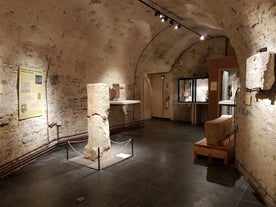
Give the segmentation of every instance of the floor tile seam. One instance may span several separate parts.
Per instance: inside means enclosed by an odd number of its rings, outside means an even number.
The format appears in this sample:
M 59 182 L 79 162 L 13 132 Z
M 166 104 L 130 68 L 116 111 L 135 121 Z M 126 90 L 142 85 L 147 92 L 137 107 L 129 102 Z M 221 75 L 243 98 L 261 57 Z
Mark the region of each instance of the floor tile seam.
M 168 192 L 170 193 L 166 193 L 168 194 L 162 198 L 155 206 L 159 206 L 162 202 L 166 200 L 172 196 L 173 196 L 175 195 L 171 193 L 173 192 Z M 162 192 L 164 192 L 163 190 Z M 159 191 L 160 191 L 160 190 L 159 189 Z
M 71 189 L 64 188 L 67 194 L 68 193 L 74 193 L 83 187 L 85 185 L 80 185 L 78 186 L 73 188 L 69 188 Z
M 78 187 L 74 187 L 73 189 L 71 188 L 69 192 L 74 191 L 79 189 L 83 186 L 87 186 L 90 184 L 88 184 L 83 180 L 86 178 L 90 175 L 92 174 L 87 174 L 89 175 L 85 175 L 78 178 L 74 178 L 74 180 L 80 180 L 80 182 L 74 181 L 74 185 L 77 184 L 75 185 L 79 184 Z M 66 190 L 68 191 L 67 187 Z
M 142 185 L 146 186 L 149 185 L 142 182 L 140 182 L 136 180 L 132 177 L 128 177 L 130 178 L 125 178 L 128 180 Z
M 153 166 L 154 164 L 146 162 L 147 161 L 142 161 L 144 160 L 137 158 L 134 154 L 133 159 L 136 160 L 138 162 L 140 162 L 144 164 L 147 164 Z
M 139 190 L 131 195 L 127 198 L 119 202 L 116 206 L 116 207 L 123 203 L 124 202 L 138 194 L 144 190 L 149 187 L 155 190 L 162 192 L 165 192 L 163 191 L 162 191 L 156 188 L 149 185 L 146 185 Z
M 66 169 L 63 173 L 59 173 L 56 175 L 53 176 L 63 176 L 64 174 L 69 175 L 71 174 L 69 173 L 75 174 L 79 174 L 77 173 L 81 174 L 80 172 L 84 169 L 88 170 L 90 171 L 81 176 L 84 177 L 91 175 L 93 173 L 97 172 L 97 170 L 93 168 L 82 165 L 80 165 L 76 163 L 71 162 L 69 162 L 73 164 L 72 168 L 70 168 Z
M 240 198 L 238 200 L 236 205 L 234 206 L 237 207 L 238 207 L 240 202 L 242 199 L 242 198 L 247 190 L 248 188 L 249 187 L 245 188 L 244 189 L 241 195 L 240 194 Z
M 161 178 L 169 175 L 169 172 L 167 170 L 166 172 L 162 174 L 155 179 L 149 184 L 151 184 Z
M 113 165 L 107 167 L 105 168 L 109 168 L 113 166 L 114 166 L 118 165 L 117 166 L 121 163 L 124 163 L 124 161 L 128 161 L 130 162 L 125 165 L 121 167 L 123 168 L 127 167 L 132 164 L 133 164 L 133 161 L 138 163 L 141 162 L 147 164 L 147 163 L 142 161 L 138 159 L 136 159 L 138 158 L 134 155 L 130 157 L 121 161 L 121 162 L 116 163 Z M 132 162 L 129 161 L 133 160 L 132 161 Z
M 210 194 L 210 193 L 212 194 L 217 193 L 217 192 L 218 191 L 214 189 L 212 188 L 209 188 L 205 189 L 199 189 L 200 192 L 204 192 Z M 171 192 L 170 193 L 171 196 L 177 196 L 175 193 L 180 189 L 183 187 L 184 183 L 181 183 L 181 186 L 180 186 Z M 198 189 L 196 188 L 190 188 L 190 191 L 198 191 Z M 216 185 L 221 186 L 220 184 L 214 183 Z M 243 189 L 243 193 L 241 194 L 245 193 Z M 233 198 L 232 195 L 231 198 Z M 222 190 L 218 190 L 219 191 L 220 191 Z M 236 197 L 235 195 L 234 197 Z
M 126 181 L 128 180 L 142 185 L 146 188 L 146 187 L 150 187 L 157 190 L 162 192 L 167 193 L 167 191 L 164 191 L 159 189 L 152 185 L 153 183 L 159 179 L 169 173 L 166 173 L 162 175 L 151 181 L 150 183 L 146 184 L 142 182 L 136 181 L 138 180 L 133 179 L 133 177 L 127 177 L 129 178 L 123 177 L 127 180 Z
M 160 191 L 160 192 L 170 194 L 166 191 L 164 191 L 150 184 L 149 184 L 145 186 L 147 187 L 145 188 L 151 188 L 155 190 Z
M 107 172 L 111 169 L 115 169 L 114 168 L 116 169 L 116 166 L 118 169 L 119 164 L 124 162 L 122 160 L 121 162 L 112 164 L 112 165 L 107 166 L 102 168 L 100 166 L 100 169 L 93 169 L 98 172 L 104 171 Z M 122 166 L 119 168 L 122 169 L 128 166 L 130 164 L 126 164 L 128 165 Z
M 130 179 L 126 177 L 115 173 L 113 172 L 107 171 L 105 171 L 103 172 L 114 176 L 120 177 L 118 178 L 122 179 L 119 183 L 129 180 Z M 104 170 L 104 169 L 100 171 L 97 172 L 102 173 L 100 172 Z
M 158 178 L 154 180 L 147 185 L 148 186 L 150 187 L 158 190 L 165 193 L 171 194 L 172 192 L 165 191 L 160 189 L 152 184 L 159 179 L 161 177 L 163 177 L 163 175 Z
M 175 193 L 184 186 L 183 185 L 181 182 L 181 186 L 178 187 L 169 193 L 168 196 L 177 196 Z M 194 189 L 191 190 L 194 191 Z
M 259 201 L 257 202 L 246 199 L 243 199 L 242 197 L 241 201 L 245 201 L 252 204 L 257 204 L 259 206 L 266 206 L 266 204 L 265 203 L 261 203 L 261 201 Z
M 49 188 L 52 189 L 58 189 L 58 191 L 51 192 L 51 195 L 46 196 L 45 198 L 50 197 L 56 197 L 54 195 L 62 193 L 60 194 L 64 194 L 64 192 L 67 193 L 71 193 L 72 191 L 73 190 L 62 187 L 59 185 L 55 183 L 52 184 L 56 187 Z
M 89 173 L 89 174 L 84 175 L 77 178 L 72 178 L 70 179 L 78 180 L 80 181 L 74 181 L 74 186 L 77 185 L 78 185 L 78 187 L 70 188 L 70 189 L 62 187 L 62 184 L 59 184 L 55 182 L 54 183 L 55 179 L 59 179 L 59 176 L 63 177 L 61 176 L 64 174 L 60 174 L 52 176 L 46 179 L 49 179 L 47 180 L 52 179 L 53 181 L 53 185 L 54 185 L 63 190 L 63 191 L 70 192 L 74 191 L 78 189 L 82 186 L 84 185 L 83 181 L 82 179 L 87 177 L 93 173 Z
M 146 162 L 137 160 L 139 162 L 144 163 L 142 164 L 147 164 L 149 165 L 145 167 L 153 167 L 157 165 L 155 164 L 150 163 Z M 125 178 L 127 178 L 125 176 L 117 174 L 114 172 L 110 171 L 106 171 L 104 172 L 113 173 L 111 174 L 119 176 Z M 137 172 L 145 172 L 144 168 L 140 169 L 142 170 L 137 170 Z M 128 166 L 128 165 L 121 168 L 123 169 Z M 130 162 L 129 166 L 131 164 Z M 130 179 L 132 177 L 131 175 Z
M 8 181 L 6 181 L 4 185 L 7 186 L 8 184 L 8 187 L 13 188 L 18 188 L 18 184 L 17 186 L 14 182 Z M 0 188 L 3 188 L 1 186 L 0 184 Z M 1 189 L 0 191 L 1 193 Z
M 55 193 L 54 195 L 50 195 L 45 197 L 39 200 L 41 201 L 41 202 L 45 200 L 53 200 L 50 198 L 61 198 L 67 194 L 68 193 L 72 193 L 76 195 L 76 196 L 78 195 L 74 192 L 76 191 L 68 191 L 67 189 L 65 193 L 64 191 L 61 193 Z M 69 204 L 70 204 L 70 201 L 66 200 L 66 203 Z
M 145 158 L 139 158 L 141 159 L 137 158 L 137 161 L 143 163 L 143 164 L 147 164 L 152 166 L 156 165 L 156 161 L 150 162 L 144 161 L 143 159 Z M 151 155 L 150 157 L 152 157 Z M 159 162 L 159 161 L 158 160 L 158 162 Z
M 136 192 L 129 196 L 125 199 L 123 199 L 123 200 L 118 202 L 115 206 L 116 207 L 120 206 L 120 205 L 128 200 L 133 197 L 138 193 L 140 192 L 140 190 Z M 143 187 L 143 189 L 144 189 L 144 188 Z
M 51 177 L 47 177 L 47 178 L 31 183 L 24 184 L 16 187 L 17 189 L 21 190 L 25 191 L 23 190 L 29 189 L 30 186 L 37 186 L 39 184 L 47 181 L 49 182 L 51 181 L 49 181 Z M 62 188 L 57 184 L 55 182 L 51 182 L 54 187 L 54 189 L 58 188 L 60 189 L 64 189 Z
M 115 206 L 117 207 L 118 206 L 131 198 L 132 198 L 136 195 L 144 190 L 148 187 L 148 185 L 144 185 L 143 183 L 143 187 L 139 190 L 130 195 L 125 199 L 124 199 L 116 204 Z
M 65 192 L 63 191 L 61 192 L 55 192 L 50 195 L 45 195 L 47 196 L 43 195 L 42 197 L 36 198 L 38 197 L 34 198 L 35 197 L 31 196 L 30 199 L 26 199 L 26 196 L 24 196 L 24 201 L 28 201 L 27 200 L 31 202 L 34 201 L 38 200 L 42 202 L 42 201 L 47 200 L 51 200 L 51 198 L 55 198 L 59 197 L 56 195 L 65 195 L 66 192 L 68 193 L 68 191 Z M 17 199 L 13 197 L 12 201 L 13 199 L 13 201 L 17 200 Z
M 135 180 L 131 177 L 127 178 L 125 178 L 126 180 L 124 181 L 129 181 L 134 182 L 143 186 L 144 187 L 146 187 L 150 184 L 146 184 L 142 182 L 140 182 L 136 180 Z
M 117 187 L 115 186 L 118 185 L 124 182 L 126 180 L 122 180 L 120 181 L 114 185 L 110 186 L 106 186 L 103 188 L 107 191 L 105 192 L 108 192 L 115 190 L 113 189 Z M 90 184 L 85 184 L 87 185 L 80 186 L 80 187 L 73 190 L 70 192 L 76 193 L 76 191 L 78 191 L 82 189 L 84 187 L 88 187 L 92 184 L 88 185 Z
M 134 158 L 132 159 L 138 163 L 147 164 L 149 166 L 154 166 L 154 164 L 146 162 L 137 158 L 136 156 L 135 158 L 135 154 L 132 158 Z M 132 164 L 131 162 L 129 165 Z M 127 166 L 128 166 L 128 165 L 127 164 Z M 126 167 L 126 166 L 125 165 L 125 167 Z M 139 169 L 139 171 L 140 171 L 140 170 Z
M 147 185 L 146 184 L 141 182 L 139 182 L 135 180 L 130 177 L 125 177 L 121 175 L 116 174 L 112 172 L 108 172 L 108 173 L 119 177 L 123 179 L 119 182 L 117 183 L 119 184 L 124 182 L 129 181 L 142 185 L 143 187 Z M 117 186 L 113 186 L 115 187 L 110 187 L 109 191 L 110 190 L 112 189 Z
M 125 177 L 120 175 L 114 174 L 116 173 L 108 172 L 118 176 L 125 178 L 127 180 L 131 180 L 129 181 L 135 182 L 142 185 L 146 187 L 150 187 L 156 189 L 157 189 L 162 192 L 167 193 L 167 191 L 164 191 L 157 188 L 153 185 L 151 185 L 159 179 L 163 177 L 168 175 L 169 173 L 167 172 L 159 176 L 155 179 L 153 180 L 148 184 L 146 184 L 142 182 L 138 182 L 137 180 L 133 179 L 133 177 Z M 152 163 L 151 166 L 154 166 Z

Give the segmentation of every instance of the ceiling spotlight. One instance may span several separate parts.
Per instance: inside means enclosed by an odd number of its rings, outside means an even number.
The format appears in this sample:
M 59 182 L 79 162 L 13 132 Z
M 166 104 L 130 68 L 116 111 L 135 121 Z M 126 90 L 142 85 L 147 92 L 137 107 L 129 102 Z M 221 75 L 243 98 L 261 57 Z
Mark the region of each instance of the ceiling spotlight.
M 185 24 L 179 23 L 175 20 L 173 19 L 169 16 L 163 14 L 156 8 L 150 5 L 143 0 L 138 0 L 138 1 L 154 11 L 154 15 L 160 18 L 162 22 L 169 20 L 169 23 L 177 30 L 181 27 L 182 27 L 187 30 L 193 33 L 198 36 L 200 36 L 200 40 L 205 40 L 208 36 L 206 34 L 202 35 L 198 33 L 198 32 L 187 26 Z M 169 12 L 167 9 L 166 11 L 163 7 L 164 11 Z M 153 3 L 152 1 L 149 2 Z M 183 20 L 179 21 L 182 22 L 182 21 Z
M 159 16 L 160 12 L 157 10 L 156 10 L 154 15 L 157 16 Z
M 176 30 L 180 28 L 182 26 L 179 24 L 175 24 L 174 29 L 176 29 Z
M 161 21 L 164 22 L 168 20 L 168 17 L 166 16 L 164 16 Z
M 202 41 L 205 40 L 205 36 L 203 35 L 201 35 L 199 39 Z

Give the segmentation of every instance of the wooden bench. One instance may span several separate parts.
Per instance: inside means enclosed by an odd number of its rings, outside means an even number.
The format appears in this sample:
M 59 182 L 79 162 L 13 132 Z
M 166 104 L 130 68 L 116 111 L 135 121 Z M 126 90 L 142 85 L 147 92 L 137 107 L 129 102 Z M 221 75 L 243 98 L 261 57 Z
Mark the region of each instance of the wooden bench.
M 221 143 L 221 145 L 208 145 L 207 142 L 206 138 L 204 138 L 200 140 L 194 144 L 194 159 L 196 159 L 198 154 L 199 155 L 208 156 L 209 160 L 212 158 L 219 158 L 224 159 L 224 164 L 228 164 L 228 163 L 233 161 L 234 159 L 234 134 L 231 134 L 230 136 Z

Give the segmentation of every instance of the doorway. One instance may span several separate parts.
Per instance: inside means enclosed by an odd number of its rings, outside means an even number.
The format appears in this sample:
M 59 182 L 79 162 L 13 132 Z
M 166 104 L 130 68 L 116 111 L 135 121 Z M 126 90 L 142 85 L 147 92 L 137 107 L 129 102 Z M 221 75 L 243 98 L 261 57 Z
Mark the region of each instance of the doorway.
M 170 96 L 170 81 L 169 74 L 167 73 L 158 73 L 156 74 L 151 74 L 151 107 L 152 117 L 170 119 L 170 101 L 171 103 Z

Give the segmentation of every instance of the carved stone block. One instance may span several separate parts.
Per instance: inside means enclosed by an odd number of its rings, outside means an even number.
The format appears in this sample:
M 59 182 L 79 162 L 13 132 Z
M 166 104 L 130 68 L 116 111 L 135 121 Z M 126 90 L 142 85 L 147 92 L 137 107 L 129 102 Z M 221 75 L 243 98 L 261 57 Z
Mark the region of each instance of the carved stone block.
M 274 72 L 275 64 L 275 54 L 271 52 L 261 52 L 263 53 L 258 53 L 246 59 L 246 88 L 251 89 L 257 89 L 259 88 L 263 90 L 270 90 L 275 81 L 275 76 Z
M 207 143 L 207 144 L 214 145 L 221 145 L 222 141 L 228 137 L 232 132 L 232 116 L 230 115 L 224 115 L 216 119 L 208 121 L 205 122 L 205 132 Z
M 85 157 L 92 160 L 96 160 L 98 157 L 98 148 L 100 148 L 100 157 L 106 157 L 110 154 L 110 150 L 111 146 L 110 141 L 109 125 L 108 116 L 110 107 L 109 98 L 109 88 L 107 84 L 101 83 L 87 85 L 88 99 L 88 142 L 84 149 L 84 153 Z

